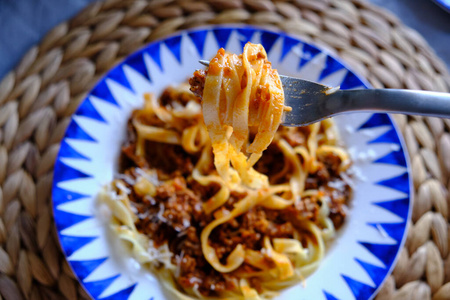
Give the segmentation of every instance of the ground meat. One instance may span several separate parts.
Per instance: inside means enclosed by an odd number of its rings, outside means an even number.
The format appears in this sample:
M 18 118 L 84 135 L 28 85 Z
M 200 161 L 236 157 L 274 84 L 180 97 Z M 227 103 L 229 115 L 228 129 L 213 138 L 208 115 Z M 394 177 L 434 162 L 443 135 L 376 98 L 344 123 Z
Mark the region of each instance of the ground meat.
M 200 196 L 203 199 L 209 199 L 215 195 L 219 190 L 220 189 L 220 185 L 216 183 L 213 183 L 209 185 L 203 185 L 194 180 L 191 180 L 189 184 L 189 185 L 193 192 Z
M 255 170 L 261 173 L 268 175 L 270 180 L 271 184 L 277 184 L 283 178 L 279 178 L 276 180 L 272 180 L 272 177 L 278 173 L 283 169 L 285 162 L 284 157 L 281 151 L 278 146 L 274 145 L 269 145 L 269 147 L 264 151 L 262 156 L 255 166 Z
M 151 238 L 155 239 L 159 244 L 164 241 L 176 238 L 179 234 L 188 230 L 191 226 L 191 224 L 205 218 L 202 208 L 202 202 L 200 198 L 187 188 L 184 177 L 177 177 L 172 180 L 156 188 L 156 195 L 153 197 L 148 196 L 139 198 L 136 194 L 132 194 L 130 198 L 139 212 L 140 217 L 136 223 L 137 229 Z M 147 206 L 147 212 L 143 209 Z
M 189 255 L 185 255 L 181 258 L 180 265 L 181 271 L 182 269 L 184 273 L 192 273 L 195 271 L 196 267 L 196 259 Z
M 343 186 L 340 190 L 328 187 L 323 187 L 322 189 L 327 191 L 327 195 L 329 195 L 330 199 L 329 207 L 330 211 L 329 217 L 333 222 L 335 228 L 338 229 L 343 225 L 345 218 L 347 214 L 347 201 L 350 197 L 351 191 L 349 186 L 345 184 L 339 179 L 334 179 L 334 181 L 341 181 Z
M 246 192 L 231 191 L 230 194 L 228 201 L 223 205 L 224 208 L 230 211 L 234 208 L 234 204 L 243 199 L 247 194 Z
M 295 205 L 290 206 L 283 210 L 272 210 L 257 206 L 248 211 L 234 220 L 228 222 L 216 228 L 211 235 L 210 240 L 211 244 L 216 250 L 217 256 L 225 263 L 226 259 L 238 244 L 244 245 L 248 249 L 260 250 L 263 246 L 263 240 L 265 236 L 272 238 L 293 238 L 295 224 L 308 219 L 313 220 L 316 218 L 319 208 L 318 203 L 310 198 L 304 198 Z
M 133 192 L 129 196 L 131 203 L 138 213 L 138 219 L 135 223 L 137 229 L 154 241 L 156 247 L 167 241 L 169 245 L 169 249 L 175 254 L 172 258 L 172 262 L 179 265 L 179 275 L 176 279 L 178 284 L 185 289 L 189 289 L 198 286 L 200 292 L 206 296 L 215 296 L 226 289 L 238 289 L 238 277 L 219 273 L 212 268 L 204 258 L 199 238 L 202 228 L 211 221 L 211 216 L 204 214 L 201 197 L 191 190 L 183 176 L 177 176 L 157 187 L 155 197 L 140 197 Z
M 201 98 L 203 96 L 203 92 L 206 78 L 206 72 L 203 70 L 196 70 L 193 75 L 189 80 L 190 88 L 193 94 Z
M 294 228 L 291 222 L 286 222 L 282 224 L 278 224 L 271 222 L 269 228 L 269 229 L 267 234 L 272 238 L 293 238 Z
M 285 209 L 282 212 L 287 220 L 294 225 L 300 223 L 305 220 L 310 220 L 315 221 L 320 207 L 316 197 L 306 197 Z
M 161 173 L 170 174 L 176 172 L 181 175 L 186 177 L 191 174 L 195 163 L 197 159 L 196 157 L 191 155 L 184 151 L 182 147 L 178 145 L 164 144 L 155 142 L 147 141 L 145 145 L 146 149 L 145 157 L 146 161 L 148 161 L 151 168 L 156 168 Z
M 306 190 L 313 189 L 318 189 L 319 185 L 319 181 L 318 181 L 317 177 L 310 177 L 312 176 L 308 177 L 307 178 L 305 182 L 305 188 Z
M 199 235 L 194 227 L 190 227 L 184 239 L 180 244 L 181 248 L 177 250 L 179 258 L 177 263 L 177 258 L 172 259 L 174 264 L 179 263 L 180 274 L 176 279 L 178 284 L 185 289 L 189 289 L 198 286 L 199 291 L 205 296 L 215 296 L 217 293 L 222 292 L 226 289 L 231 290 L 237 289 L 238 278 L 228 274 L 223 274 L 219 273 L 212 268 L 203 257 L 198 236 Z
M 350 197 L 350 187 L 344 182 L 340 176 L 335 174 L 335 172 L 331 170 L 331 166 L 327 166 L 324 164 L 320 164 L 317 172 L 309 176 L 306 180 L 305 189 L 319 189 L 323 194 L 326 198 L 330 199 L 329 205 L 330 213 L 329 217 L 332 220 L 335 227 L 337 229 L 342 226 L 343 223 L 346 216 L 347 205 L 347 201 Z M 343 187 L 340 189 L 336 189 L 328 186 L 328 182 L 334 182 Z
M 319 185 L 321 185 L 329 181 L 330 179 L 330 173 L 328 169 L 326 168 L 324 164 L 320 163 L 317 171 L 315 174 L 320 182 Z
M 188 255 L 193 257 L 197 259 L 196 266 L 203 266 L 207 263 L 203 259 L 203 257 L 199 237 L 200 233 L 196 227 L 192 226 L 186 230 L 185 235 L 181 234 L 180 238 L 172 243 L 172 247 L 174 253 L 183 253 L 184 255 Z
M 344 206 L 332 206 L 330 209 L 330 214 L 329 216 L 332 221 L 335 228 L 335 229 L 339 229 L 343 224 L 346 216 L 346 211 L 344 210 Z
M 333 153 L 330 153 L 323 157 L 323 163 L 325 164 L 326 168 L 332 175 L 337 176 L 339 173 L 339 168 L 341 164 L 341 160 L 340 157 Z
M 283 136 L 288 143 L 293 147 L 299 146 L 301 145 L 305 145 L 306 141 L 306 134 L 304 129 L 300 130 L 300 129 L 290 127 L 286 129 L 284 134 Z
M 256 289 L 258 293 L 262 293 L 263 291 L 262 285 L 261 284 L 261 280 L 260 282 L 259 278 L 253 277 L 255 278 L 250 278 L 249 280 L 249 284 L 255 289 Z
M 186 104 L 190 101 L 200 102 L 200 100 L 197 96 L 186 89 L 181 87 L 167 87 L 169 88 L 165 89 L 160 97 L 160 101 L 162 106 L 167 107 L 170 109 L 177 105 L 186 106 Z
M 130 120 L 127 125 L 127 139 L 122 147 L 122 154 L 120 158 L 119 164 L 119 168 L 120 172 L 125 172 L 127 168 L 131 165 L 137 166 L 141 168 L 148 168 L 148 162 L 144 157 L 136 155 L 136 140 L 137 138 L 136 131 Z
M 184 289 L 188 290 L 196 287 L 205 297 L 214 297 L 226 290 L 238 290 L 240 274 L 261 271 L 256 268 L 245 263 L 232 273 L 222 274 L 211 267 L 204 257 L 201 247 L 200 236 L 202 229 L 212 220 L 210 215 L 204 214 L 202 203 L 214 195 L 219 189 L 219 185 L 203 186 L 192 180 L 186 181 L 185 176 L 179 174 L 171 173 L 172 178 L 156 188 L 156 195 L 152 197 L 147 196 L 139 198 L 134 194 L 129 196 L 140 217 L 136 224 L 137 229 L 155 241 L 156 246 L 168 241 L 169 247 L 173 254 L 172 262 L 179 265 L 179 274 L 175 279 L 178 285 Z M 314 221 L 322 204 L 317 197 L 306 197 L 283 210 L 272 210 L 257 206 L 234 219 L 217 227 L 210 236 L 209 243 L 216 251 L 218 257 L 222 263 L 226 263 L 227 258 L 237 245 L 241 244 L 247 249 L 260 250 L 264 245 L 264 237 L 275 238 L 293 238 L 295 227 L 306 219 Z M 307 181 L 307 188 L 319 188 L 323 195 L 330 199 L 330 216 L 336 228 L 342 225 L 345 217 L 346 200 L 349 196 L 349 189 L 346 185 L 342 191 L 326 186 L 327 182 L 331 180 L 335 181 L 340 179 L 329 175 L 326 164 L 322 164 L 316 173 L 310 175 Z M 247 194 L 232 191 L 226 204 L 221 209 L 231 211 L 236 203 L 244 198 Z M 260 290 L 261 286 L 251 276 L 248 281 L 253 288 Z M 272 260 L 267 257 L 267 266 L 273 264 Z M 276 165 L 275 161 L 266 160 L 267 164 Z M 183 169 L 182 159 L 176 162 Z M 278 150 L 272 149 L 273 153 Z
M 305 188 L 306 190 L 311 189 L 317 189 L 321 186 L 324 185 L 332 179 L 330 173 L 325 164 L 318 162 L 318 167 L 316 172 L 312 174 L 310 174 L 306 180 Z
M 121 156 L 119 164 L 119 170 L 124 170 L 128 165 L 133 164 L 140 168 L 148 168 L 148 163 L 145 159 L 144 157 L 136 155 L 136 145 L 134 144 L 127 144 L 122 147 L 122 153 L 125 154 Z

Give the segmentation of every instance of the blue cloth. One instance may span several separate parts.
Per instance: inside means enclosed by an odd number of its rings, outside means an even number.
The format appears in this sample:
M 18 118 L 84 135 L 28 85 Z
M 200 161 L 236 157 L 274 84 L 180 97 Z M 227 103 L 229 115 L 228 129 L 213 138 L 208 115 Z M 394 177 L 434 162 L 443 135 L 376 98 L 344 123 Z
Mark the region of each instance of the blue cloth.
M 0 0 L 0 79 L 18 64 L 25 53 L 33 46 L 37 44 L 45 35 L 49 31 L 58 24 L 72 17 L 93 0 Z
M 430 0 L 370 0 L 370 2 L 387 9 L 391 11 L 406 25 L 418 31 L 425 39 L 434 50 L 439 57 L 444 60 L 444 61 L 450 71 L 450 0 L 441 1 L 443 6 L 445 1 L 449 2 L 447 10 Z
M 0 0 L 0 79 L 16 66 L 28 49 L 39 42 L 51 28 L 75 15 L 81 9 L 94 0 Z M 430 0 L 369 0 L 373 3 L 391 10 L 407 25 L 417 30 L 421 33 L 436 52 L 446 63 L 450 70 L 450 14 L 443 10 Z

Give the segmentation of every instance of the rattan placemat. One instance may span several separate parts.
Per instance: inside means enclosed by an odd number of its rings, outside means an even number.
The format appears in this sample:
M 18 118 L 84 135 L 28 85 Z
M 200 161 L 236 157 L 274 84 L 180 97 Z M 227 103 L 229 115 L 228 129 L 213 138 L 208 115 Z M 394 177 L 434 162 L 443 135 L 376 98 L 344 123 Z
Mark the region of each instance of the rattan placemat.
M 178 30 L 205 24 L 232 23 L 247 23 L 279 28 L 326 47 L 337 53 L 356 71 L 367 78 L 374 87 L 404 88 L 448 91 L 450 82 L 446 68 L 418 33 L 405 26 L 393 15 L 364 1 L 354 0 L 289 0 L 281 1 L 255 0 L 214 0 L 198 1 L 174 0 L 136 1 L 114 0 L 94 3 L 73 19 L 54 28 L 41 42 L 27 53 L 20 64 L 1 81 L 0 86 L 0 299 L 75 299 L 88 297 L 73 275 L 60 250 L 53 222 L 50 196 L 53 166 L 60 142 L 70 117 L 97 79 L 115 63 L 145 43 Z M 412 164 L 415 193 L 415 202 L 412 216 L 414 225 L 410 228 L 407 241 L 392 276 L 387 280 L 377 299 L 450 299 L 450 236 L 448 191 L 450 174 L 450 121 L 433 118 L 395 116 L 405 137 Z

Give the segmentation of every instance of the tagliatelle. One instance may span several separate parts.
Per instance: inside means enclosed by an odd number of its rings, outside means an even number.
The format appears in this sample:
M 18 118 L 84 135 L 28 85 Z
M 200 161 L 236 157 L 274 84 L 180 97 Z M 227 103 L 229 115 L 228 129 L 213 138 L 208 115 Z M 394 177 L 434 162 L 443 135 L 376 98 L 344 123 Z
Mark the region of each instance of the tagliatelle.
M 254 172 L 252 167 L 272 141 L 281 120 L 284 109 L 284 94 L 280 78 L 276 70 L 272 69 L 264 48 L 260 45 L 247 43 L 241 56 L 228 53 L 221 49 L 210 62 L 207 75 L 205 81 L 202 106 L 206 126 L 210 135 L 215 156 L 215 164 L 220 175 L 224 178 L 229 178 L 229 166 L 230 162 L 239 174 L 244 184 L 257 189 L 267 185 L 266 177 Z M 252 142 L 248 145 L 250 130 L 253 126 L 257 129 Z M 248 159 L 241 151 L 244 147 L 250 155 Z
M 230 54 L 221 49 L 211 61 L 207 72 L 197 71 L 190 81 L 192 89 L 200 98 L 190 93 L 185 85 L 169 88 L 158 98 L 146 93 L 144 107 L 134 112 L 128 124 L 127 140 L 122 150 L 121 172 L 113 182 L 102 190 L 99 198 L 111 211 L 110 226 L 115 235 L 127 245 L 135 259 L 160 277 L 163 286 L 175 299 L 270 299 L 277 295 L 280 290 L 299 282 L 315 270 L 324 256 L 326 242 L 334 237 L 336 228 L 344 223 L 346 204 L 350 196 L 350 188 L 341 176 L 351 164 L 347 151 L 336 144 L 338 139 L 333 122 L 328 120 L 302 128 L 279 127 L 285 106 L 282 86 L 277 71 L 273 69 L 262 46 L 248 43 L 241 55 Z

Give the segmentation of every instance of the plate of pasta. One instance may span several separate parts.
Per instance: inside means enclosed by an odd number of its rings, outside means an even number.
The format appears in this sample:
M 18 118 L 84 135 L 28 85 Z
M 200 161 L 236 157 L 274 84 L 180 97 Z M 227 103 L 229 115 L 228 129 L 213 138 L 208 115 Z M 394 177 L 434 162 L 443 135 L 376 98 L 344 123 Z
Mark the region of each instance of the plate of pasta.
M 407 153 L 398 130 L 389 115 L 369 112 L 344 115 L 303 127 L 282 127 L 283 113 L 291 108 L 284 105 L 283 90 L 279 75 L 295 76 L 342 89 L 368 88 L 368 84 L 327 51 L 284 33 L 238 25 L 202 27 L 181 32 L 150 44 L 130 56 L 109 71 L 90 92 L 74 114 L 63 139 L 55 165 L 52 193 L 54 216 L 61 246 L 72 269 L 87 292 L 96 299 L 372 299 L 392 270 L 405 239 L 411 211 L 411 184 Z M 202 59 L 210 60 L 206 69 L 197 62 Z

